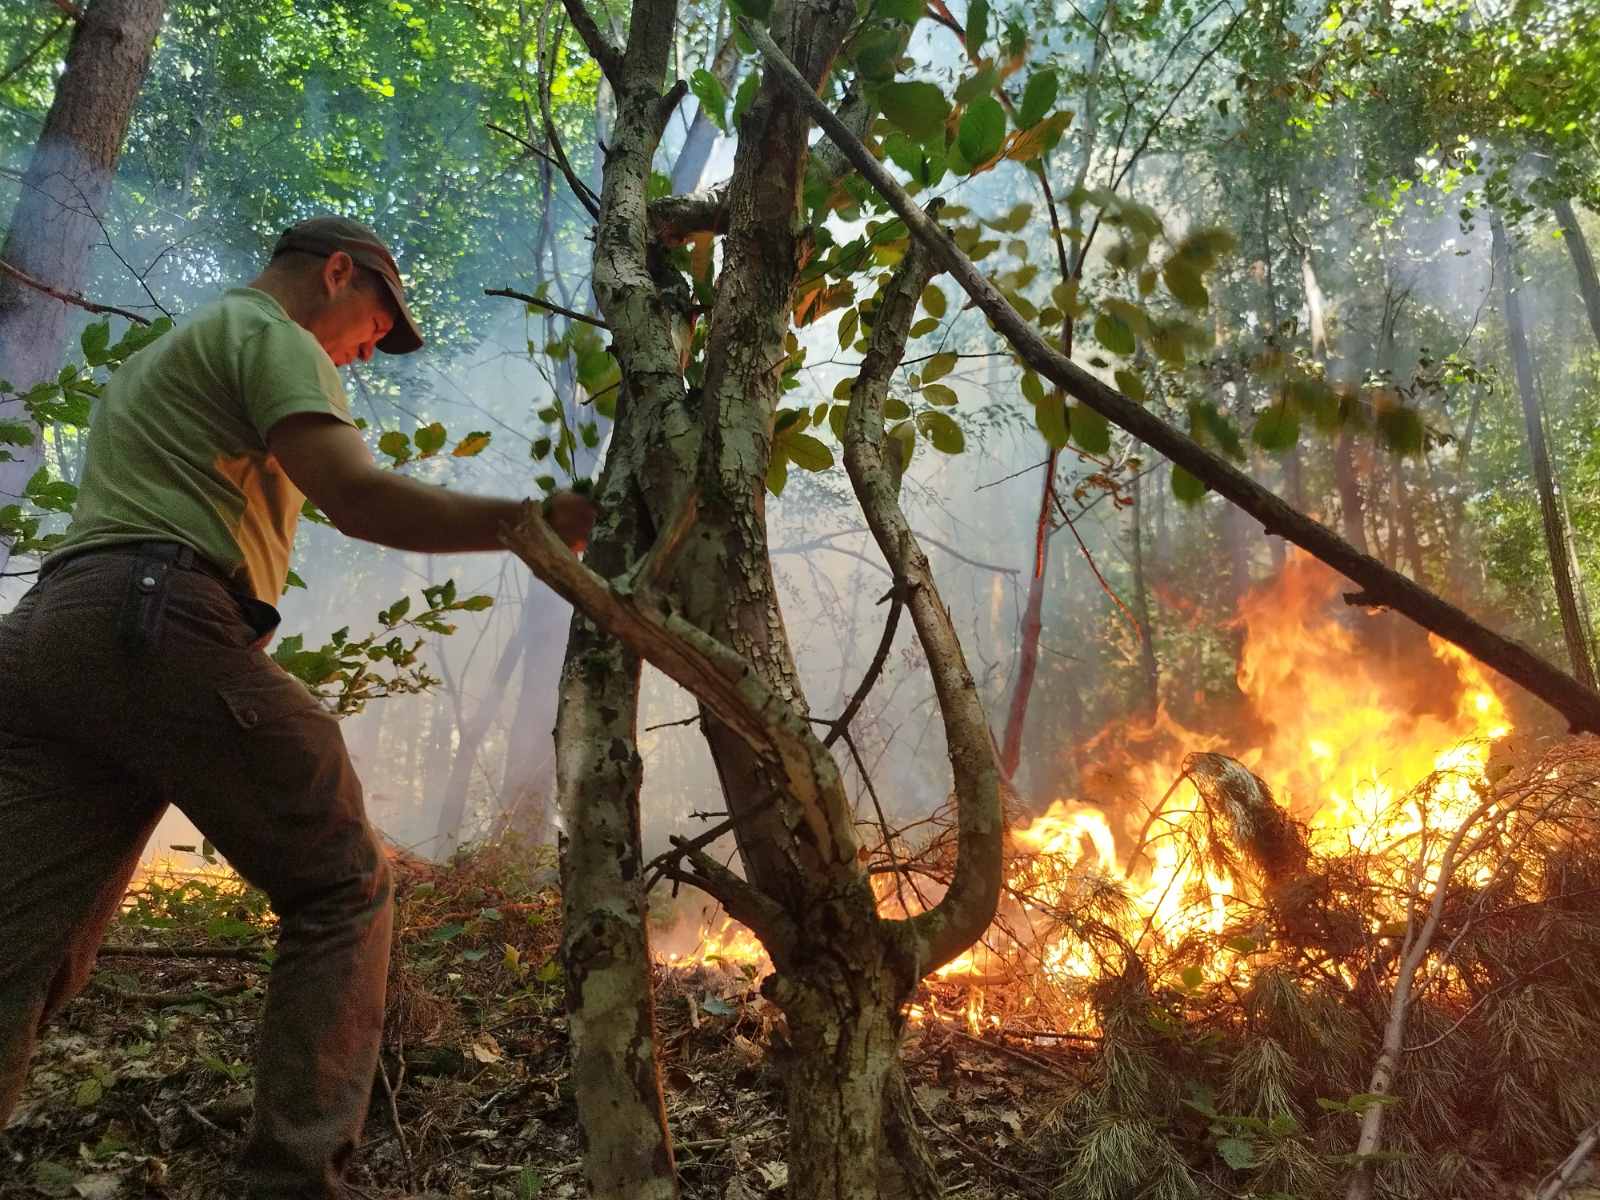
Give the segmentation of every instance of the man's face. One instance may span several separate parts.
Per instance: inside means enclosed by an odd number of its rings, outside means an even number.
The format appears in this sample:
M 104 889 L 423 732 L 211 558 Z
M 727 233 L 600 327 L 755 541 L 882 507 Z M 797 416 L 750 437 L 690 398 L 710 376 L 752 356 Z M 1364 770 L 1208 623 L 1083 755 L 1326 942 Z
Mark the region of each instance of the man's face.
M 307 326 L 336 365 L 342 367 L 354 361 L 368 361 L 393 326 L 395 318 L 392 303 L 384 283 L 375 273 L 355 263 L 348 254 L 341 251 L 328 257 L 322 265 L 321 280 L 324 302 L 321 309 Z

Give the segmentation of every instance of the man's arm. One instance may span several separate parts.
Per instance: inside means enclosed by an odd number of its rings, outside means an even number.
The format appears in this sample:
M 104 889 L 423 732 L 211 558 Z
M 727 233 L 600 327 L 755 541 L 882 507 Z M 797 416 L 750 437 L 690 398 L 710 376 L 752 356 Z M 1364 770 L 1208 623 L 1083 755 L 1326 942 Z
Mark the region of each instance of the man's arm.
M 522 501 L 474 496 L 422 483 L 377 466 L 359 431 L 330 416 L 299 414 L 277 422 L 268 433 L 268 447 L 290 479 L 345 535 L 402 550 L 437 553 L 502 549 L 498 529 L 519 519 Z M 581 497 L 563 491 L 546 502 L 545 514 L 558 535 L 577 550 L 586 543 L 594 518 L 593 507 Z

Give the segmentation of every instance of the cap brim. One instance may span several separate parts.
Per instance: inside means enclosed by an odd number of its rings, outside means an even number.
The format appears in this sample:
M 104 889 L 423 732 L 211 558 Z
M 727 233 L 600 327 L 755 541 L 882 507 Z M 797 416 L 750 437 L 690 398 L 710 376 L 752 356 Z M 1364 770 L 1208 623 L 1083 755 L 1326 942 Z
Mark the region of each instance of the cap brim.
M 393 327 L 377 345 L 379 351 L 393 355 L 409 354 L 423 347 L 424 340 L 408 307 L 400 287 L 386 274 L 378 273 L 388 290 L 394 302 L 396 317 Z

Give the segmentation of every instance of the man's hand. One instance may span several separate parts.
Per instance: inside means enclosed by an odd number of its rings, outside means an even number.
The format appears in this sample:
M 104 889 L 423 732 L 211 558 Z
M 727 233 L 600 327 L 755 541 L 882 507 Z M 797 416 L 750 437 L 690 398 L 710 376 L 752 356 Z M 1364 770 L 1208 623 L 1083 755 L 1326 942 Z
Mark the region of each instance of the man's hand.
M 542 510 L 544 518 L 554 531 L 574 552 L 581 553 L 586 547 L 599 512 L 588 498 L 575 492 L 563 489 L 553 493 L 543 501 Z

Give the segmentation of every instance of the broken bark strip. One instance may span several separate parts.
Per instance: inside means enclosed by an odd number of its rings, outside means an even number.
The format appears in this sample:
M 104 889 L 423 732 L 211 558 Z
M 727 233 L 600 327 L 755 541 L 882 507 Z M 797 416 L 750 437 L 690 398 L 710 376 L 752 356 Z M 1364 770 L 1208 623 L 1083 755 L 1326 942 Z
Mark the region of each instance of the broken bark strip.
M 1197 478 L 1257 520 L 1267 532 L 1285 538 L 1362 586 L 1371 601 L 1391 608 L 1458 647 L 1537 696 L 1566 717 L 1575 730 L 1600 733 L 1600 694 L 1552 665 L 1525 646 L 1482 625 L 1460 609 L 1350 545 L 1325 526 L 1293 508 L 1249 476 L 1052 349 L 988 281 L 943 228 L 921 210 L 857 138 L 850 134 L 787 60 L 764 28 L 741 18 L 741 23 L 778 77 L 871 184 L 997 328 L 1027 365 Z

